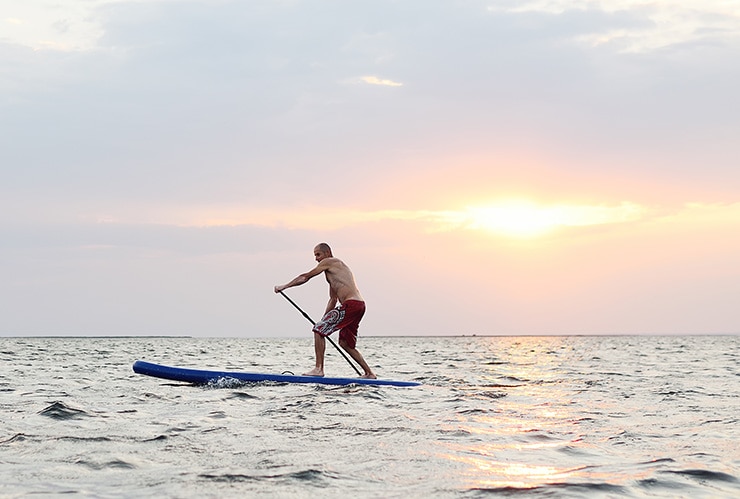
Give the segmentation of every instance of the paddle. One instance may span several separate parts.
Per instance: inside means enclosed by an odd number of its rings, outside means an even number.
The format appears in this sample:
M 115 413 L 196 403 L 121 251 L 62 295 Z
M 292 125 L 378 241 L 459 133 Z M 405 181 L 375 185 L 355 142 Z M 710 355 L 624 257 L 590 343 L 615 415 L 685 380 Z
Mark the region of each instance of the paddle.
M 278 292 L 291 303 L 312 325 L 316 325 L 316 322 L 311 319 L 309 315 L 305 312 L 289 297 L 282 291 Z M 350 360 L 345 354 L 334 342 L 328 335 L 326 338 L 337 350 L 352 367 L 358 375 L 362 376 L 362 374 L 357 368 Z

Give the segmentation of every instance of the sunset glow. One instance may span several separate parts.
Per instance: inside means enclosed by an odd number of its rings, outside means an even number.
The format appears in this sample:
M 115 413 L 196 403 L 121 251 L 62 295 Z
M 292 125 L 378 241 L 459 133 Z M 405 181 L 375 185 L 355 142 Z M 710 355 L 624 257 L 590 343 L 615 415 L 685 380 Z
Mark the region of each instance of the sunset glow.
M 480 229 L 506 236 L 521 238 L 528 238 L 540 236 L 562 227 L 571 227 L 624 222 L 637 219 L 644 209 L 634 204 L 628 203 L 613 207 L 603 206 L 556 205 L 549 206 L 536 204 L 528 201 L 511 201 L 479 207 L 471 207 L 463 212 L 463 217 L 467 218 L 467 227 L 471 229 Z
M 549 234 L 559 229 L 629 222 L 638 220 L 646 214 L 647 209 L 641 205 L 627 202 L 615 205 L 557 204 L 536 203 L 527 200 L 506 200 L 478 206 L 471 206 L 454 210 L 332 210 L 316 206 L 295 210 L 256 210 L 240 207 L 224 207 L 216 211 L 202 210 L 196 213 L 183 212 L 176 216 L 174 210 L 165 216 L 181 218 L 177 223 L 188 226 L 221 226 L 252 225 L 309 229 L 336 229 L 370 223 L 400 221 L 421 225 L 426 232 L 476 231 L 514 239 L 531 239 Z M 173 223 L 175 219 L 169 218 L 167 223 Z
M 313 245 L 324 240 L 351 266 L 370 307 L 363 326 L 370 335 L 736 334 L 740 323 L 736 297 L 740 295 L 740 159 L 738 110 L 740 6 L 726 0 L 647 2 L 640 0 L 523 0 L 516 2 L 393 2 L 333 2 L 330 13 L 311 2 L 256 2 L 69 0 L 62 2 L 9 2 L 0 21 L 3 69 L 12 77 L 0 78 L 3 166 L 0 219 L 5 311 L 0 329 L 14 334 L 163 332 L 192 335 L 293 335 L 301 325 L 272 319 L 286 313 L 273 285 L 314 265 Z M 297 296 L 314 315 L 324 311 L 326 295 L 316 279 Z

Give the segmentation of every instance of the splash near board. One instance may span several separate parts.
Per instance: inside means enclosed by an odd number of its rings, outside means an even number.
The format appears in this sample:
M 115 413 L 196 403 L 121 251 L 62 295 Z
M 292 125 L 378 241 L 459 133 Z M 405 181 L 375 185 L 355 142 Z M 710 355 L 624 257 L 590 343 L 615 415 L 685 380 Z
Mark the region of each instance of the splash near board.
M 245 382 L 262 382 L 266 381 L 290 383 L 310 383 L 334 385 L 349 385 L 353 384 L 395 386 L 404 387 L 422 385 L 418 382 L 380 379 L 323 377 L 296 375 L 205 370 L 168 366 L 137 360 L 133 365 L 133 371 L 139 374 L 165 379 L 196 384 L 209 384 L 223 379 L 230 380 L 237 380 Z

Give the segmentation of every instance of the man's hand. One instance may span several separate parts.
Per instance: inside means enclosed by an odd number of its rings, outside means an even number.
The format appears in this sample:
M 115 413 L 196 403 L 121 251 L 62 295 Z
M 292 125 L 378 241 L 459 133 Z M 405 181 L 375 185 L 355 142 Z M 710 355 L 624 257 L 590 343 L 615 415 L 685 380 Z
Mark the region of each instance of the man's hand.
M 274 287 L 274 292 L 276 293 L 280 293 L 286 287 L 277 285 L 277 286 Z

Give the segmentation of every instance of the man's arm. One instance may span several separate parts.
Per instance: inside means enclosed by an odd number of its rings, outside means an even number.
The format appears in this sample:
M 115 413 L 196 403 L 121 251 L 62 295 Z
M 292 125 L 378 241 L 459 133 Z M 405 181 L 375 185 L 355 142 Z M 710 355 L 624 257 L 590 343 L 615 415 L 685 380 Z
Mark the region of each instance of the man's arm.
M 325 311 L 324 314 L 328 313 L 331 310 L 335 308 L 337 303 L 338 299 L 336 292 L 330 287 L 329 295 L 329 300 Z
M 305 273 L 301 274 L 286 284 L 282 285 L 278 285 L 274 287 L 274 292 L 278 293 L 282 291 L 291 287 L 298 286 L 304 284 L 317 275 L 321 274 L 323 272 L 328 269 L 328 264 L 320 262 L 315 268 Z

